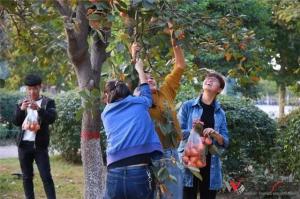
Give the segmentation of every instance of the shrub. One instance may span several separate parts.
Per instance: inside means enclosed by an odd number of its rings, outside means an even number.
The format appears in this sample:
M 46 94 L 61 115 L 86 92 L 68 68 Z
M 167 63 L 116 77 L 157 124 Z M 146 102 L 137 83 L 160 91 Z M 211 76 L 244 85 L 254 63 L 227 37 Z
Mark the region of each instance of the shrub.
M 18 132 L 18 128 L 14 126 L 13 127 L 12 121 L 14 112 L 16 105 L 17 102 L 24 97 L 24 94 L 20 92 L 14 91 L 15 92 L 9 91 L 7 91 L 3 89 L 0 89 L 1 94 L 0 97 L 0 140 L 4 141 L 5 140 L 10 140 L 15 138 Z
M 276 142 L 278 146 L 278 152 L 275 160 L 278 160 L 275 164 L 278 171 L 285 175 L 293 174 L 299 181 L 300 177 L 300 147 L 299 142 L 300 144 L 300 107 L 290 113 L 279 121 L 279 129 L 277 135 Z
M 80 140 L 81 124 L 81 120 L 76 119 L 76 112 L 80 109 L 81 105 L 81 100 L 78 91 L 68 91 L 68 92 L 57 95 L 55 99 L 57 115 L 57 119 L 51 128 L 51 146 L 55 150 L 59 152 L 65 160 L 73 162 L 80 162 L 81 160 L 80 153 L 77 152 L 80 148 Z M 100 143 L 102 148 L 102 151 L 105 155 L 105 146 L 106 140 L 103 132 L 101 135 Z
M 0 140 L 3 141 L 11 140 L 15 138 L 16 138 L 16 136 L 19 130 L 17 127 L 14 127 L 10 129 L 8 128 L 8 124 L 6 123 L 0 123 Z
M 1 94 L 0 97 L 0 117 L 2 121 L 3 121 L 9 122 L 9 127 L 7 128 L 12 128 L 11 121 L 12 123 L 13 115 L 16 105 L 16 103 L 23 98 L 25 94 L 20 92 L 14 91 L 15 92 L 9 91 L 5 91 L 7 90 L 0 89 Z
M 222 96 L 220 99 L 223 108 L 226 113 L 229 134 L 230 136 L 230 145 L 223 158 L 224 165 L 224 169 L 227 174 L 240 175 L 245 175 L 246 173 L 245 168 L 250 165 L 255 166 L 259 165 L 265 168 L 269 165 L 273 151 L 269 149 L 275 146 L 276 126 L 276 122 L 270 118 L 269 118 L 267 114 L 255 106 L 249 101 L 226 96 Z
M 79 94 L 75 92 L 70 91 L 56 96 L 55 99 L 57 115 L 57 118 L 55 122 L 51 127 L 51 135 L 50 139 L 51 143 L 51 147 L 52 147 L 60 153 L 65 160 L 73 162 L 77 162 L 80 160 L 80 156 L 78 154 L 78 150 L 80 147 L 80 132 L 81 130 L 80 121 L 76 120 L 76 112 L 80 107 L 80 103 L 81 105 Z

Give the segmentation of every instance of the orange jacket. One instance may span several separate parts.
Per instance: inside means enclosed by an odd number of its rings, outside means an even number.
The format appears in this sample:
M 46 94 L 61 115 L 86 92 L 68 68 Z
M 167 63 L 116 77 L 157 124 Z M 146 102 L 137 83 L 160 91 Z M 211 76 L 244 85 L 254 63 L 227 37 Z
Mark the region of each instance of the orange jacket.
M 180 79 L 185 69 L 175 66 L 169 75 L 167 75 L 162 85 L 159 90 L 152 91 L 153 104 L 154 104 L 152 108 L 150 108 L 150 114 L 155 123 L 156 130 L 160 139 L 162 145 L 164 149 L 169 148 L 177 148 L 179 143 L 181 139 L 181 132 L 179 124 L 177 119 L 175 105 L 174 103 L 176 96 L 178 90 L 180 85 Z M 170 136 L 165 136 L 166 132 L 163 132 L 159 125 L 166 125 L 168 122 L 172 122 L 173 129 L 171 133 L 176 133 L 175 140 L 171 140 Z M 166 114 L 171 115 L 171 121 L 167 121 Z

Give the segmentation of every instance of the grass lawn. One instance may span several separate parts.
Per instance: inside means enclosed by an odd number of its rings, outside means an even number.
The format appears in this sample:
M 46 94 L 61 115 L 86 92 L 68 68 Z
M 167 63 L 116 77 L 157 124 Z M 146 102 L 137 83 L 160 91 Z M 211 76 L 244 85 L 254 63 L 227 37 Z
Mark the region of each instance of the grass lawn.
M 79 199 L 83 198 L 83 170 L 81 165 L 75 165 L 67 163 L 58 157 L 51 157 L 51 168 L 55 186 L 56 190 L 56 194 L 58 199 Z M 17 172 L 20 172 L 19 161 L 15 158 L 11 158 L 9 159 L 0 159 L 0 198 L 7 199 L 22 199 L 25 197 L 23 191 L 22 180 L 10 174 Z M 41 199 L 46 198 L 43 187 L 41 179 L 37 168 L 34 163 L 34 171 L 35 175 L 34 180 L 35 194 L 36 198 Z

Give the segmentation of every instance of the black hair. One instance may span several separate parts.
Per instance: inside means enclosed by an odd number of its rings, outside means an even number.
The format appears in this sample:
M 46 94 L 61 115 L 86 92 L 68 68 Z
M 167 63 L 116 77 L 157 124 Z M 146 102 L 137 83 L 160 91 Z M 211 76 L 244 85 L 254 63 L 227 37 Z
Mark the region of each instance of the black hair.
M 32 86 L 41 85 L 42 81 L 41 77 L 39 75 L 33 74 L 28 74 L 25 78 L 24 80 L 24 84 L 27 86 Z
M 212 73 L 208 73 L 205 77 L 206 78 L 212 77 L 216 78 L 219 82 L 221 90 L 222 88 L 223 90 L 225 86 L 225 82 L 224 79 L 222 75 L 216 72 L 210 72 Z
M 104 93 L 106 93 L 108 96 L 108 103 L 112 103 L 120 99 L 126 98 L 127 96 L 131 95 L 131 93 L 127 85 L 122 81 L 115 80 L 111 80 L 107 82 L 105 86 Z

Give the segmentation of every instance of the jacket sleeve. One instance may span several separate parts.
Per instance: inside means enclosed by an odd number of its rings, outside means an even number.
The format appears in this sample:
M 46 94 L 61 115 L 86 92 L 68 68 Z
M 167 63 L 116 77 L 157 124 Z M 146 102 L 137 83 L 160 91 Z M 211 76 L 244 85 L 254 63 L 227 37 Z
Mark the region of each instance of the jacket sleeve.
M 41 123 L 44 124 L 50 124 L 54 123 L 54 122 L 56 118 L 56 110 L 55 101 L 51 99 L 50 98 L 46 106 L 46 109 L 42 108 L 40 108 L 39 112 L 38 110 L 38 114 L 40 118 Z
M 17 126 L 21 126 L 26 116 L 26 111 L 24 110 L 23 112 L 20 108 L 20 106 L 21 105 L 17 104 L 15 109 L 13 117 L 13 122 L 12 120 L 13 124 L 15 124 Z
M 190 132 L 191 129 L 188 128 L 189 124 L 188 126 L 188 116 L 189 118 L 188 111 L 188 107 L 186 103 L 184 103 L 181 107 L 177 115 L 177 116 L 180 126 L 182 132 L 182 136 L 183 140 L 184 140 L 188 139 Z
M 229 135 L 228 131 L 227 126 L 226 116 L 224 112 L 223 117 L 223 119 L 220 127 L 219 132 L 223 137 L 223 146 L 221 147 L 227 148 L 229 145 Z
M 140 96 L 137 97 L 141 103 L 145 104 L 148 107 L 146 108 L 150 108 L 152 105 L 152 94 L 149 86 L 148 83 L 143 83 L 145 84 L 141 84 L 139 88 L 140 88 Z
M 184 70 L 183 68 L 177 67 L 175 66 L 171 72 L 171 73 L 167 75 L 161 87 L 160 86 L 160 91 L 163 93 L 168 93 L 172 100 L 175 100 L 177 91 L 178 91 L 180 85 L 180 81 L 183 74 Z

